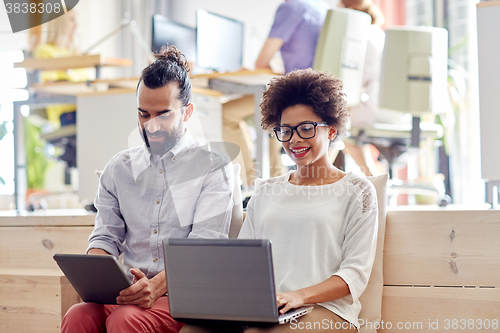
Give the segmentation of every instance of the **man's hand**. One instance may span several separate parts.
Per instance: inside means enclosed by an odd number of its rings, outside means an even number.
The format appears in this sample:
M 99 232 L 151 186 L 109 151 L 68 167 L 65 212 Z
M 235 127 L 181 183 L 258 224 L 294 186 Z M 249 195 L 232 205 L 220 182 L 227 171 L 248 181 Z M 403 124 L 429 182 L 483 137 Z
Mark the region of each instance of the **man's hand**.
M 134 277 L 133 281 L 133 285 L 125 289 L 120 292 L 120 296 L 117 297 L 117 304 L 122 305 L 136 305 L 143 308 L 148 309 L 152 307 L 154 303 L 158 298 L 162 296 L 160 289 L 153 279 L 149 280 L 141 270 L 136 268 L 132 268 L 131 271 Z
M 87 254 L 92 255 L 110 255 L 109 253 L 101 249 L 95 248 L 91 248 L 87 253 Z
M 280 314 L 286 313 L 287 311 L 300 307 L 304 305 L 304 299 L 302 295 L 299 291 L 295 291 L 293 292 L 277 293 L 276 300 L 277 298 L 277 305 L 279 309 L 282 305 L 284 307 L 280 310 Z

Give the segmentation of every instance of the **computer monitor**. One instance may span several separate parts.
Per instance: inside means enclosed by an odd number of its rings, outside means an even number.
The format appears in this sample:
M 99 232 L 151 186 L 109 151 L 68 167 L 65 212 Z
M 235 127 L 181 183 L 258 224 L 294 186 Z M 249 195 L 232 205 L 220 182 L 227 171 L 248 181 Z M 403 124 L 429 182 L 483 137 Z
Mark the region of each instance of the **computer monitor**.
M 196 62 L 196 29 L 170 20 L 163 16 L 157 14 L 152 17 L 152 51 L 155 52 L 159 51 L 164 46 L 174 45 L 185 55 L 188 62 Z
M 197 58 L 197 67 L 205 69 L 212 69 L 220 72 L 235 71 L 241 68 L 243 55 L 243 22 L 239 21 L 199 9 L 197 11 L 197 36 L 196 40 Z

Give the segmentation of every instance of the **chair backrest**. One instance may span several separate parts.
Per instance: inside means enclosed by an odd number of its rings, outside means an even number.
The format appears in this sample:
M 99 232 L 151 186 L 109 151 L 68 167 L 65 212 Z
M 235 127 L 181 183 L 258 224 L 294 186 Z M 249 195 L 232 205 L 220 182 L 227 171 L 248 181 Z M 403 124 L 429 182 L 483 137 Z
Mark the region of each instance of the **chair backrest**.
M 337 8 L 328 10 L 325 21 L 319 36 L 316 48 L 313 69 L 318 70 L 327 71 L 343 80 L 343 89 L 347 96 L 347 106 L 353 106 L 359 104 L 361 94 L 364 63 L 368 38 L 368 30 L 371 23 L 371 19 L 370 15 L 360 11 L 349 9 Z
M 448 34 L 446 29 L 433 27 L 403 27 L 387 28 L 381 72 L 379 108 L 413 114 L 414 116 L 419 117 L 423 114 L 431 112 L 436 113 L 442 113 L 448 107 L 447 76 Z
M 238 163 L 233 164 L 234 170 L 234 177 L 233 200 L 234 205 L 232 211 L 231 223 L 229 233 L 229 238 L 237 238 L 243 222 L 243 208 L 241 188 L 241 180 L 240 173 L 241 167 Z
M 383 283 L 383 255 L 385 231 L 386 219 L 387 193 L 387 188 L 388 174 L 385 174 L 367 178 L 372 182 L 376 189 L 378 204 L 378 234 L 376 252 L 374 263 L 367 287 L 359 299 L 361 303 L 362 307 L 359 317 L 360 321 L 360 332 L 367 333 L 377 333 L 376 327 L 379 327 L 381 319 Z

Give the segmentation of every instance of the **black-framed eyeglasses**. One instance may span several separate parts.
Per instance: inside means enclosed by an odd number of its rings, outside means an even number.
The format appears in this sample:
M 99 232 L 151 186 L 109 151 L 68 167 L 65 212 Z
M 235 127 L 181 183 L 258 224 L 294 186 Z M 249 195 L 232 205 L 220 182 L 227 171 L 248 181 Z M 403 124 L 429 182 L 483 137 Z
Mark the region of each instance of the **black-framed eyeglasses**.
M 299 136 L 303 139 L 309 139 L 313 138 L 316 134 L 316 126 L 330 126 L 325 122 L 306 122 L 300 124 L 296 126 L 278 126 L 273 129 L 276 135 L 277 139 L 281 142 L 285 142 L 289 141 L 292 137 L 295 130 Z

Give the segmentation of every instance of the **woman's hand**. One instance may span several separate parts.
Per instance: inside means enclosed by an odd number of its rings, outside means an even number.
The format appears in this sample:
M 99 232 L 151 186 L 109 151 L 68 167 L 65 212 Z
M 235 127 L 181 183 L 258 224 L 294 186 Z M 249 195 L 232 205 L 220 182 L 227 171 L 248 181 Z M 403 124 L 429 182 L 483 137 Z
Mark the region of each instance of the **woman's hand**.
M 304 305 L 304 298 L 300 292 L 299 291 L 295 291 L 293 292 L 277 293 L 277 296 L 276 294 L 278 308 L 283 307 L 279 312 L 281 314 L 285 313 L 290 310 L 293 309 L 300 307 Z

